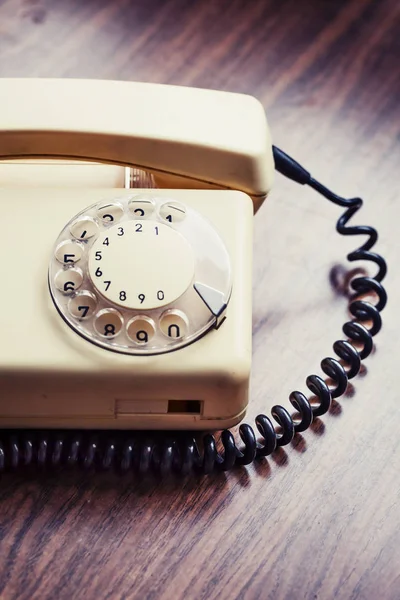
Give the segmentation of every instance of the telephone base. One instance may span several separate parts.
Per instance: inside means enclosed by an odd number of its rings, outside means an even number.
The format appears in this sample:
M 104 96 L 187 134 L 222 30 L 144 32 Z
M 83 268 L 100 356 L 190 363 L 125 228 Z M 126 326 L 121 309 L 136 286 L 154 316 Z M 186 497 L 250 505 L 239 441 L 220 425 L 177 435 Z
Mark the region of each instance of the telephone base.
M 219 429 L 235 425 L 243 416 L 248 402 L 251 361 L 252 315 L 251 311 L 253 206 L 250 197 L 241 192 L 216 190 L 135 190 L 135 193 L 151 194 L 175 200 L 197 211 L 211 223 L 223 241 L 229 254 L 232 273 L 232 290 L 224 322 L 184 347 L 156 355 L 129 355 L 103 348 L 79 335 L 60 316 L 49 293 L 47 269 L 57 234 L 73 215 L 96 202 L 132 195 L 132 190 L 44 188 L 21 189 L 11 188 L 0 189 L 3 222 L 9 224 L 3 230 L 2 238 L 4 287 L 1 295 L 0 329 L 5 337 L 0 349 L 0 428 L 32 428 L 183 429 Z

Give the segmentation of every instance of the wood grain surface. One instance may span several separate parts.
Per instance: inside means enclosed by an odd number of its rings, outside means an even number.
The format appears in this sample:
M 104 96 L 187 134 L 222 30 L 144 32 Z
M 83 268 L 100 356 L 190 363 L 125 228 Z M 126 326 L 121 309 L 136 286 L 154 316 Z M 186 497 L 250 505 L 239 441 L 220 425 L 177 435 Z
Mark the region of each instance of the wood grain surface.
M 0 76 L 35 76 L 96 77 L 173 83 L 252 93 L 265 104 L 276 144 L 298 158 L 321 180 L 341 194 L 364 196 L 365 206 L 355 222 L 376 225 L 381 235 L 378 250 L 387 257 L 389 269 L 387 284 L 390 299 L 374 354 L 366 362 L 365 372 L 352 381 L 349 391 L 317 425 L 266 461 L 230 473 L 195 479 L 146 480 L 77 474 L 49 475 L 36 479 L 7 474 L 0 483 L 0 598 L 51 599 L 87 598 L 188 599 L 206 598 L 351 599 L 400 599 L 400 485 L 399 322 L 397 304 L 400 289 L 398 237 L 400 210 L 400 3 L 396 0 L 222 0 L 218 1 L 162 0 L 0 0 Z M 343 265 L 355 241 L 338 237 L 334 226 L 341 211 L 312 192 L 277 177 L 275 189 L 255 220 L 254 311 L 254 359 L 251 403 L 247 420 L 281 402 L 287 405 L 291 389 L 305 390 L 305 376 L 319 372 L 319 359 L 332 353 L 331 343 L 341 336 L 341 325 L 347 316 L 345 299 L 330 286 L 330 271 L 336 265 Z

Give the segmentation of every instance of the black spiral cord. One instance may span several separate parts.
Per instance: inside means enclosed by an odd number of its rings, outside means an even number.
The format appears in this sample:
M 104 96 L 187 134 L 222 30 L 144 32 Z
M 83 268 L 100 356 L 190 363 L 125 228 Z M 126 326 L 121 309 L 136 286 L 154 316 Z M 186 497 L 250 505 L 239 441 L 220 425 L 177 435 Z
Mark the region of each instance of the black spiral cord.
M 348 222 L 363 205 L 360 198 L 344 199 L 336 195 L 312 178 L 308 172 L 282 151 L 274 146 L 273 150 L 276 169 L 285 176 L 303 185 L 308 185 L 330 201 L 346 209 L 338 221 L 336 228 L 341 235 L 366 235 L 368 239 L 364 244 L 346 257 L 351 262 L 361 260 L 373 262 L 379 267 L 375 277 L 359 276 L 351 280 L 351 287 L 355 293 L 349 304 L 349 310 L 354 318 L 343 325 L 343 333 L 349 340 L 338 340 L 332 345 L 337 358 L 325 357 L 321 363 L 322 370 L 333 383 L 332 388 L 318 375 L 307 376 L 306 385 L 314 397 L 312 402 L 300 390 L 290 393 L 289 400 L 296 412 L 293 416 L 281 405 L 272 406 L 271 414 L 278 426 L 278 431 L 268 416 L 261 414 L 257 416 L 255 421 L 260 437 L 258 441 L 254 430 L 249 424 L 240 424 L 239 431 L 242 443 L 239 447 L 231 431 L 227 430 L 222 431 L 218 450 L 216 438 L 210 434 L 204 435 L 198 444 L 192 433 L 94 432 L 47 430 L 4 430 L 0 431 L 0 472 L 33 465 L 37 468 L 82 466 L 87 469 L 112 469 L 122 472 L 133 472 L 144 474 L 150 471 L 166 474 L 171 472 L 208 474 L 216 469 L 227 471 L 239 465 L 247 465 L 259 458 L 268 456 L 279 447 L 289 444 L 297 433 L 307 430 L 315 418 L 324 415 L 329 410 L 332 400 L 344 394 L 349 380 L 355 377 L 360 370 L 362 360 L 368 357 L 373 348 L 373 338 L 381 328 L 381 312 L 385 306 L 388 297 L 381 283 L 387 272 L 385 260 L 379 255 L 371 251 L 378 238 L 377 230 L 368 226 L 347 226 Z M 369 293 L 377 297 L 376 305 L 358 298 Z

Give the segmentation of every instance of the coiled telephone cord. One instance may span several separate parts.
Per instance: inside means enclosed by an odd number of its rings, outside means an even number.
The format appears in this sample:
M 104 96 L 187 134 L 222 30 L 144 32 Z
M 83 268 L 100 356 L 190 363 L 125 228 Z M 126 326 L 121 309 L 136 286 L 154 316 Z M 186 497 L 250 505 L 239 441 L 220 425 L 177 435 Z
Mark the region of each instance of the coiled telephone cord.
M 312 403 L 303 392 L 295 391 L 290 394 L 289 400 L 296 412 L 293 416 L 282 405 L 274 405 L 271 410 L 271 415 L 278 428 L 268 416 L 260 414 L 256 417 L 255 424 L 260 435 L 258 440 L 254 429 L 249 424 L 241 424 L 238 431 L 242 442 L 239 446 L 230 430 L 223 430 L 220 437 L 220 451 L 214 435 L 206 434 L 197 442 L 193 434 L 165 432 L 161 433 L 123 432 L 94 432 L 45 430 L 0 430 L 0 472 L 33 465 L 40 469 L 51 467 L 80 465 L 84 468 L 113 469 L 122 472 L 136 472 L 142 474 L 153 471 L 165 474 L 170 472 L 207 474 L 216 469 L 226 471 L 238 465 L 247 465 L 259 458 L 268 456 L 279 447 L 289 444 L 297 433 L 307 430 L 315 418 L 324 415 L 329 410 L 332 400 L 344 394 L 349 380 L 355 377 L 360 370 L 362 360 L 368 357 L 373 348 L 373 338 L 381 328 L 381 313 L 387 301 L 386 291 L 381 283 L 386 274 L 387 268 L 384 258 L 371 251 L 378 239 L 377 230 L 368 226 L 348 226 L 348 222 L 362 206 L 361 198 L 343 199 L 312 178 L 308 172 L 282 151 L 274 146 L 273 150 L 276 169 L 285 176 L 303 185 L 308 185 L 334 204 L 344 207 L 345 211 L 338 221 L 336 228 L 341 235 L 367 235 L 367 241 L 346 257 L 351 262 L 360 260 L 374 262 L 379 269 L 374 277 L 359 276 L 351 280 L 351 287 L 355 293 L 349 304 L 349 310 L 354 318 L 343 325 L 343 333 L 349 339 L 335 341 L 333 349 L 338 358 L 326 357 L 321 362 L 322 371 L 334 383 L 331 387 L 318 375 L 309 375 L 306 380 L 306 385 L 314 397 Z M 377 303 L 373 304 L 359 297 L 372 294 L 377 298 Z

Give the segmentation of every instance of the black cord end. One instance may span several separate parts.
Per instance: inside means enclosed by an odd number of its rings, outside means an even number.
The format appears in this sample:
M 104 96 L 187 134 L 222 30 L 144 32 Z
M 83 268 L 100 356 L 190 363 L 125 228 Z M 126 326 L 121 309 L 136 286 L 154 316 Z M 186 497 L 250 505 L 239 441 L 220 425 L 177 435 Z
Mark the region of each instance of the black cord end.
M 272 146 L 275 165 L 276 170 L 284 176 L 293 181 L 299 184 L 309 186 L 330 201 L 338 205 L 348 207 L 362 204 L 362 201 L 358 199 L 345 199 L 337 195 L 313 178 L 309 172 L 305 169 L 296 161 L 276 146 Z
M 280 149 L 273 145 L 273 154 L 276 170 L 286 177 L 302 185 L 310 184 L 311 178 L 311 174 L 292 158 Z

